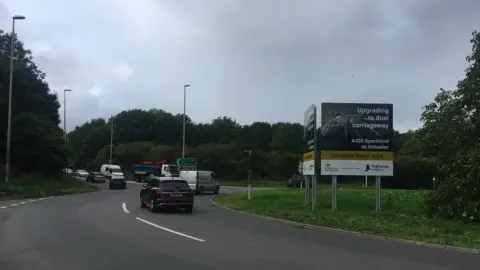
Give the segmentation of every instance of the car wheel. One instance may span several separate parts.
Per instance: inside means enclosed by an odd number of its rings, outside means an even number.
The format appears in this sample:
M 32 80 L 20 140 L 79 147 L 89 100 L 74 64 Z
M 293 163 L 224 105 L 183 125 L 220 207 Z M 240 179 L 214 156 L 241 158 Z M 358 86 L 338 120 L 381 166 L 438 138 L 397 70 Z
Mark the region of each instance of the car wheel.
M 157 211 L 157 207 L 155 207 L 154 202 L 154 201 L 152 198 L 150 201 L 150 210 L 152 213 L 156 213 Z
M 109 189 L 112 190 L 113 188 L 111 182 L 109 185 Z
M 188 206 L 190 207 L 186 207 L 185 210 L 186 213 L 192 213 L 193 211 L 193 206 Z
M 146 205 L 145 204 L 143 200 L 142 196 L 140 196 L 140 206 L 141 208 L 145 208 Z
M 220 187 L 218 186 L 217 186 L 214 192 L 214 194 L 218 194 L 219 192 Z
M 204 188 L 201 186 L 199 189 L 199 190 L 198 194 L 201 195 L 203 195 L 204 191 Z

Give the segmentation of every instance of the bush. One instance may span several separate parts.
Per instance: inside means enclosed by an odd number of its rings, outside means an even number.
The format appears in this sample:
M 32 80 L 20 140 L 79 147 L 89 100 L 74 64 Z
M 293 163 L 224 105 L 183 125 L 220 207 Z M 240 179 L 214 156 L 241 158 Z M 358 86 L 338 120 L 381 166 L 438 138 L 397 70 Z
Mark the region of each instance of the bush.
M 431 158 L 415 158 L 407 156 L 398 156 L 394 163 L 394 176 L 388 178 L 383 181 L 383 187 L 393 189 L 433 189 L 433 177 L 436 177 L 437 172 L 435 159 Z
M 455 219 L 459 219 L 467 221 L 480 221 L 480 185 L 479 181 L 480 177 L 480 152 L 475 147 L 473 155 L 457 154 L 454 162 L 450 165 L 452 169 L 450 174 L 443 180 L 435 191 L 431 193 L 427 200 L 427 208 L 431 214 L 446 218 Z

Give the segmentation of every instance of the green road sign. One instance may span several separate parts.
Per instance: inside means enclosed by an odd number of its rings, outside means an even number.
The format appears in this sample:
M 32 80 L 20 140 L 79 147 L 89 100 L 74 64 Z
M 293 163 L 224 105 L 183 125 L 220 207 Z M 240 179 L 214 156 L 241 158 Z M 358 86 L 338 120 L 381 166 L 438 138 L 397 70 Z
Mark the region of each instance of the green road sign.
M 177 165 L 180 167 L 196 167 L 197 163 L 197 159 L 195 158 L 178 158 L 176 161 Z

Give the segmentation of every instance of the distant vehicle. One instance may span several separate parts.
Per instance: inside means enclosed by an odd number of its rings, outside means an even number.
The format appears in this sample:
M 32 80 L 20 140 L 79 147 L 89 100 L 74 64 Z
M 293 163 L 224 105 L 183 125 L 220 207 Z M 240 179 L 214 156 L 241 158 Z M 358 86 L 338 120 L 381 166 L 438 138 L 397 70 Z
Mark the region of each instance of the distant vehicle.
M 92 172 L 87 176 L 86 181 L 87 182 L 96 182 L 105 183 L 106 181 L 105 177 L 104 176 L 101 172 Z
M 165 208 L 183 208 L 185 212 L 190 213 L 193 211 L 194 199 L 193 193 L 186 181 L 178 177 L 152 177 L 147 184 L 143 185 L 140 192 L 140 207 L 144 208 L 148 207 L 151 212 L 156 212 L 160 209 Z
M 304 186 L 304 176 L 301 175 L 297 173 L 295 173 L 289 178 L 287 186 L 290 188 L 298 188 Z
M 107 164 L 103 164 L 101 167 L 100 172 L 108 179 L 113 178 L 111 177 L 118 178 L 124 178 L 123 172 L 120 166 L 119 165 Z
M 69 168 L 64 168 L 63 171 L 63 173 L 68 174 L 73 174 L 73 170 Z
M 89 174 L 86 170 L 77 170 L 76 172 L 75 170 L 74 176 L 81 179 L 85 180 Z
M 150 165 L 146 165 L 136 164 L 137 165 L 132 165 L 132 172 L 134 176 L 135 181 L 138 182 L 146 182 L 147 177 L 154 174 L 155 170 L 154 166 Z
M 126 181 L 120 166 L 119 165 L 107 164 L 103 164 L 100 171 L 104 176 L 105 178 L 109 180 L 109 189 L 126 189 Z
M 196 194 L 202 194 L 205 192 L 212 192 L 218 195 L 220 186 L 216 176 L 212 171 L 199 171 L 192 170 L 194 171 L 180 171 L 180 177 L 186 181 L 191 189 L 195 191 Z
M 140 164 L 132 165 L 132 171 L 136 182 L 145 182 L 151 176 L 179 177 L 179 170 L 177 165 L 173 164 L 166 164 L 165 160 L 164 160 L 155 163 L 151 162 L 144 162 L 144 164 Z

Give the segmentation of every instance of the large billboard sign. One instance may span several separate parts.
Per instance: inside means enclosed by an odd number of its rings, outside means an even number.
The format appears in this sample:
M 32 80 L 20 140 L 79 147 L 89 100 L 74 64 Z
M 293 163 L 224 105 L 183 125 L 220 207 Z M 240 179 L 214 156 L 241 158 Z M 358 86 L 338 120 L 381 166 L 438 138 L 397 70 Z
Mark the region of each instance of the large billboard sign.
M 393 162 L 392 141 L 393 133 L 393 104 L 354 103 L 322 103 L 321 112 L 321 123 L 319 143 L 320 143 L 321 175 L 348 175 L 393 176 Z
M 303 161 L 303 165 L 302 167 L 303 171 L 303 175 L 307 175 L 310 176 L 315 175 L 315 171 L 316 137 L 316 129 L 317 131 L 316 122 L 317 114 L 315 105 L 311 105 L 305 112 L 304 117 L 304 142 Z

